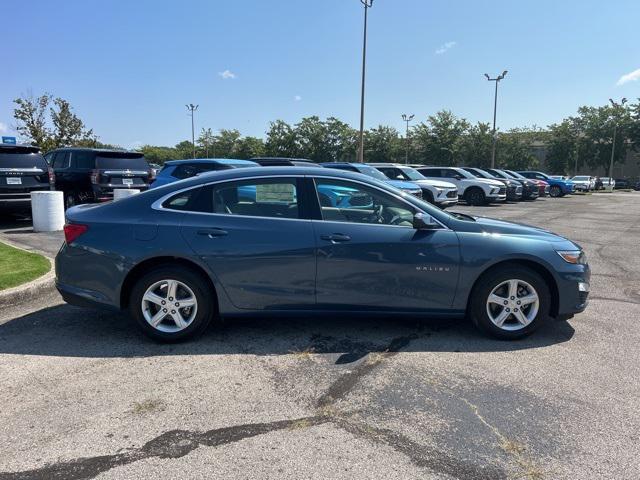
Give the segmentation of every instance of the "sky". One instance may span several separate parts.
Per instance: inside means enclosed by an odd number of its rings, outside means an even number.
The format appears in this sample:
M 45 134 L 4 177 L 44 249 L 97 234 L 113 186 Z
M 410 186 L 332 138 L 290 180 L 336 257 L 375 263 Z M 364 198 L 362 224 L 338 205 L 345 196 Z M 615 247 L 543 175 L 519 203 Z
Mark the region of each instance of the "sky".
M 13 99 L 24 94 L 40 95 L 45 92 L 68 99 L 80 118 L 105 142 L 129 148 L 145 144 L 172 145 L 191 136 L 191 123 L 184 104 L 199 104 L 195 119 L 196 128 L 238 129 L 245 135 L 264 136 L 270 121 L 281 119 L 294 124 L 304 116 L 336 117 L 357 128 L 359 121 L 363 10 L 360 0 L 231 0 L 171 1 L 69 0 L 61 1 L 1 0 L 4 26 L 0 30 L 2 65 L 0 72 L 0 135 L 13 134 Z M 444 108 L 472 122 L 493 120 L 493 86 L 482 75 L 509 71 L 499 88 L 498 127 L 546 126 L 574 113 L 580 105 L 603 105 L 611 97 L 640 98 L 640 43 L 637 26 L 640 15 L 639 0 L 375 0 L 369 12 L 365 126 L 392 125 L 403 131 L 402 113 L 415 114 L 418 122 Z

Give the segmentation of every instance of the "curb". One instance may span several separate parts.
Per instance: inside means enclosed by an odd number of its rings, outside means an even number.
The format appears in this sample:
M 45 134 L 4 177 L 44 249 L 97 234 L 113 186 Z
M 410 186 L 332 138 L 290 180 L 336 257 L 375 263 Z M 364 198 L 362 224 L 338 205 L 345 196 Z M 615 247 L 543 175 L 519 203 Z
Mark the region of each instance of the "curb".
M 54 264 L 51 258 L 39 252 L 37 252 L 49 261 L 50 266 L 50 270 L 42 276 L 24 284 L 4 290 L 0 290 L 0 307 L 16 306 L 31 300 L 33 296 L 46 292 L 51 291 L 55 289 L 55 271 Z M 19 246 L 12 242 L 6 241 L 3 237 L 2 242 L 12 247 L 31 253 L 37 253 L 32 250 L 28 250 Z

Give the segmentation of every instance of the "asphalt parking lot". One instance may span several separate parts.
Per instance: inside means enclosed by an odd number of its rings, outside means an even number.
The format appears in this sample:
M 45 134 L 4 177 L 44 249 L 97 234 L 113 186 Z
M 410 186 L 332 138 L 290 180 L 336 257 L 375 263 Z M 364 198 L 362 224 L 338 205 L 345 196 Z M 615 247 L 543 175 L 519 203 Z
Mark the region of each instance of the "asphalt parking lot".
M 54 292 L 35 299 L 28 305 L 0 310 L 0 480 L 24 478 L 104 479 L 165 478 L 420 478 L 501 479 L 640 478 L 640 333 L 635 325 L 640 317 L 640 193 L 615 193 L 537 200 L 526 205 L 453 208 L 459 211 L 537 225 L 573 239 L 585 248 L 593 271 L 591 303 L 586 312 L 567 322 L 551 323 L 525 341 L 503 342 L 481 336 L 465 321 L 333 319 L 323 321 L 304 319 L 238 320 L 191 343 L 161 346 L 143 337 L 124 316 L 68 306 Z M 0 236 L 53 254 L 61 236 L 37 237 L 22 224 L 3 224 Z

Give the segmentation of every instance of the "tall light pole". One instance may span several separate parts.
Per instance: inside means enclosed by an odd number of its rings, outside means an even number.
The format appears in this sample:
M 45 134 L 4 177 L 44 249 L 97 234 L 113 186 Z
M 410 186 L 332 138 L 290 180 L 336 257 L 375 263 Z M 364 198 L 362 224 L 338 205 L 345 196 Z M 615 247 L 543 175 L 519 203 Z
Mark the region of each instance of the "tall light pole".
M 492 81 L 495 82 L 494 108 L 493 119 L 493 129 L 492 134 L 493 138 L 492 145 L 491 168 L 495 168 L 495 163 L 496 141 L 496 123 L 497 103 L 498 85 L 501 80 L 504 79 L 507 73 L 506 69 L 503 73 L 492 79 L 488 74 L 484 74 L 488 81 Z
M 613 176 L 613 168 L 615 151 L 616 143 L 616 139 L 618 122 L 614 115 L 614 126 L 612 146 L 610 163 L 608 176 L 609 178 L 609 184 L 611 184 Z M 627 100 L 626 98 L 622 98 L 620 103 L 616 103 L 611 97 L 609 100 L 612 106 L 617 110 L 623 107 Z
M 192 128 L 192 137 L 193 155 L 194 160 L 196 157 L 195 137 L 194 120 L 194 112 L 198 109 L 199 105 L 190 104 L 186 104 L 188 105 L 185 105 L 188 111 L 190 112 Z
M 359 142 L 357 162 L 364 163 L 364 115 L 365 93 L 365 83 L 366 61 L 367 30 L 367 17 L 368 9 L 372 7 L 373 0 L 360 0 L 364 7 L 364 25 L 363 42 L 362 65 L 361 97 L 360 119 Z
M 408 164 L 409 150 L 409 122 L 413 119 L 415 115 L 413 114 L 409 115 L 405 114 L 402 114 L 402 118 L 403 120 L 406 124 L 406 132 L 405 139 L 406 145 L 405 164 Z

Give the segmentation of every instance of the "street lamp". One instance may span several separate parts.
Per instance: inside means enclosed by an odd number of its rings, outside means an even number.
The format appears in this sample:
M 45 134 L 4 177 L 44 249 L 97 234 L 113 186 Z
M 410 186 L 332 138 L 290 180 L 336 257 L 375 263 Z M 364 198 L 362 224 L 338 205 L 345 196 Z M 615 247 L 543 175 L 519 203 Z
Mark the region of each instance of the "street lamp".
M 367 28 L 367 15 L 368 9 L 372 7 L 373 0 L 360 0 L 364 7 L 364 24 L 363 43 L 362 66 L 361 98 L 360 121 L 358 158 L 357 161 L 363 164 L 364 160 L 364 109 L 365 83 L 366 61 Z
M 488 81 L 492 81 L 495 82 L 494 108 L 493 119 L 493 136 L 492 149 L 491 164 L 491 168 L 495 168 L 495 161 L 496 139 L 496 121 L 497 103 L 498 83 L 503 79 L 504 79 L 507 73 L 506 69 L 503 73 L 492 79 L 488 74 L 484 74 Z
M 194 112 L 198 109 L 199 105 L 190 104 L 186 104 L 188 105 L 185 105 L 187 109 L 190 113 L 188 114 L 191 116 L 192 132 L 193 159 L 194 158 L 195 160 L 196 156 L 195 137 L 194 122 Z
M 406 145 L 405 164 L 408 164 L 409 150 L 409 122 L 413 119 L 415 115 L 413 114 L 409 115 L 405 114 L 402 114 L 402 118 L 405 123 L 406 121 L 406 134 L 405 139 Z
M 613 138 L 609 171 L 608 178 L 609 176 L 609 185 L 611 185 L 613 176 L 613 168 L 615 151 L 616 143 L 616 139 L 618 122 L 614 115 L 614 125 Z M 622 108 L 627 101 L 627 98 L 622 98 L 620 103 L 616 103 L 611 97 L 609 100 L 612 106 L 616 109 Z

